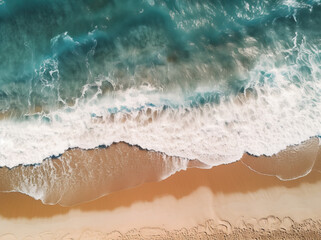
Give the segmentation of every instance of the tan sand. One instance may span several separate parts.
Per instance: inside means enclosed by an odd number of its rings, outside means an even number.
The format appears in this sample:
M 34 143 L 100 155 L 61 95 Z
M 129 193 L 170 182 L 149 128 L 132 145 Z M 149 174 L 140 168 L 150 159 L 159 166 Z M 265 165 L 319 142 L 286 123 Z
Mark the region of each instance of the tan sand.
M 260 175 L 248 169 L 240 162 L 217 167 L 209 170 L 190 169 L 178 173 L 163 181 L 156 183 L 147 183 L 132 189 L 120 191 L 88 203 L 72 207 L 48 206 L 27 196 L 16 193 L 0 193 L 0 239 L 174 239 L 226 239 L 249 239 L 253 238 L 266 239 L 298 239 L 302 237 L 310 239 L 318 239 L 321 235 L 321 174 L 313 170 L 307 177 L 285 182 L 273 177 Z

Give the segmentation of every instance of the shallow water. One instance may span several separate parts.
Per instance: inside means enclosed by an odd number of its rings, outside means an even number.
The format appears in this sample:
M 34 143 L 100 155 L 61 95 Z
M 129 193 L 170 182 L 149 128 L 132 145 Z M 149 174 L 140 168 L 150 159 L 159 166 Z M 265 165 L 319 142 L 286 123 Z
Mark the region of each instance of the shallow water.
M 110 146 L 114 143 L 123 142 L 166 156 L 159 164 L 164 164 L 152 180 L 159 180 L 188 165 L 172 165 L 171 159 L 197 159 L 200 166 L 210 167 L 237 161 L 246 153 L 257 156 L 273 156 L 278 153 L 283 156 L 273 161 L 265 160 L 263 171 L 257 158 L 246 163 L 255 170 L 286 180 L 306 175 L 314 165 L 321 125 L 321 71 L 320 66 L 321 36 L 319 28 L 321 19 L 321 2 L 316 0 L 308 1 L 179 1 L 152 0 L 130 1 L 76 1 L 2 0 L 0 4 L 0 119 L 0 166 L 12 168 L 19 165 L 39 164 L 45 159 L 60 158 L 74 149 L 84 152 Z M 288 163 L 281 152 L 288 147 L 296 145 L 313 138 L 309 154 L 302 157 L 299 153 Z M 45 196 L 33 189 L 32 176 L 36 178 L 43 176 L 29 172 L 25 174 L 26 190 L 18 189 L 34 196 Z M 88 154 L 78 154 L 72 161 L 90 161 Z M 126 157 L 126 153 L 117 157 L 121 163 Z M 284 171 L 290 164 L 296 171 Z M 10 181 L 2 177 L 3 182 Z M 140 166 L 138 159 L 135 165 Z

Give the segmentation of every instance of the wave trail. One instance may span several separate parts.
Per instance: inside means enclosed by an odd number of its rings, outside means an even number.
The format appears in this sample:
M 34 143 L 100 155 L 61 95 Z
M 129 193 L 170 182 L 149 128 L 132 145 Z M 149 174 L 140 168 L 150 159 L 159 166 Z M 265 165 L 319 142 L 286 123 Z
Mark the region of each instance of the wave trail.
M 300 144 L 288 147 L 284 150 L 270 157 L 264 156 L 257 157 L 250 155 L 242 158 L 242 162 L 246 165 L 251 169 L 259 173 L 278 177 L 281 180 L 291 180 L 299 178 L 305 176 L 310 173 L 312 169 L 318 170 L 320 168 L 318 166 L 321 162 L 321 147 L 319 147 L 319 138 L 311 138 L 311 139 Z
M 57 158 L 53 158 L 47 159 L 40 164 L 32 165 L 21 165 L 10 169 L 6 167 L 0 168 L 0 191 L 5 192 L 20 192 L 28 195 L 36 199 L 40 199 L 45 204 L 59 204 L 63 206 L 69 206 L 96 199 L 110 193 L 124 189 L 131 188 L 144 183 L 160 181 L 181 170 L 185 170 L 192 167 L 201 168 L 210 168 L 211 166 L 206 165 L 197 160 L 190 160 L 171 156 L 158 152 L 145 150 L 137 146 L 133 146 L 123 142 L 112 145 L 106 148 L 100 147 L 89 150 L 84 150 L 77 148 L 68 150 Z M 318 139 L 314 138 L 299 145 L 289 147 L 277 154 L 270 157 L 264 156 L 254 157 L 248 154 L 244 154 L 241 161 L 253 170 L 258 173 L 273 175 L 282 180 L 288 180 L 297 178 L 306 175 L 313 170 L 321 172 L 321 148 L 318 144 Z
M 11 169 L 5 168 L 0 168 L 0 191 L 10 192 L 15 191 L 27 194 L 36 199 L 40 199 L 44 204 L 59 204 L 64 206 L 68 206 L 95 199 L 106 194 L 116 191 L 136 186 L 143 183 L 153 181 L 159 181 L 182 169 L 186 169 L 188 165 L 188 160 L 182 158 L 170 157 L 160 153 L 151 151 L 145 151 L 136 146 L 131 146 L 124 143 L 114 144 L 107 148 L 96 148 L 91 150 L 71 149 L 62 154 L 59 158 L 47 159 L 40 164 L 26 166 L 22 165 Z M 193 165 L 203 166 L 194 161 Z

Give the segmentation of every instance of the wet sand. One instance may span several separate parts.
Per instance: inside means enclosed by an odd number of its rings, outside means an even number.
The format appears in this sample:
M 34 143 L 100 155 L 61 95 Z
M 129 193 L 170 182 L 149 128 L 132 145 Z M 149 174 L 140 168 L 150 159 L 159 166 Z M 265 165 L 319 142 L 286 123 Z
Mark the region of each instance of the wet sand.
M 131 189 L 119 191 L 93 201 L 72 207 L 50 206 L 18 193 L 0 193 L 0 239 L 171 239 L 236 239 L 247 239 L 251 238 L 272 239 L 288 238 L 295 239 L 303 238 L 318 239 L 321 233 L 321 173 L 313 171 L 305 177 L 291 181 L 282 181 L 275 177 L 260 175 L 248 169 L 241 161 L 232 164 L 219 166 L 208 170 L 204 169 L 190 169 L 178 173 L 160 182 L 146 183 Z

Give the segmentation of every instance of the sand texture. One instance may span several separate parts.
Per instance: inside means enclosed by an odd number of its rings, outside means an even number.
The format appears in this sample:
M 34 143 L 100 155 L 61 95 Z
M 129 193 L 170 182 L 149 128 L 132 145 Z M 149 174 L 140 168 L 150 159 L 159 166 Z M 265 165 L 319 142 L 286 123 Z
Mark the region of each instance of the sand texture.
M 19 193 L 0 193 L 0 239 L 214 239 L 320 239 L 321 233 L 321 174 L 314 170 L 305 177 L 290 181 L 282 181 L 275 177 L 258 174 L 252 171 L 240 161 L 232 164 L 215 167 L 211 169 L 190 169 L 178 173 L 160 182 L 145 183 L 135 188 L 119 191 L 93 201 L 71 207 L 63 207 L 56 205 L 45 205 L 41 202 Z

